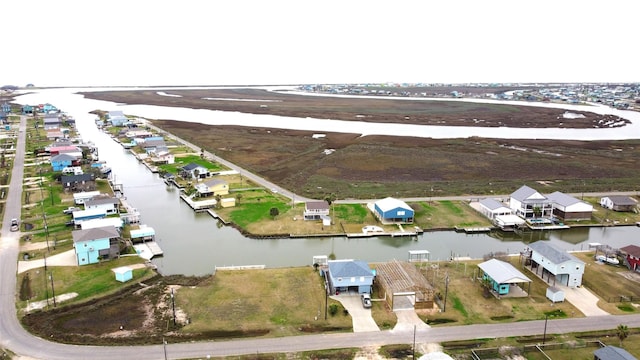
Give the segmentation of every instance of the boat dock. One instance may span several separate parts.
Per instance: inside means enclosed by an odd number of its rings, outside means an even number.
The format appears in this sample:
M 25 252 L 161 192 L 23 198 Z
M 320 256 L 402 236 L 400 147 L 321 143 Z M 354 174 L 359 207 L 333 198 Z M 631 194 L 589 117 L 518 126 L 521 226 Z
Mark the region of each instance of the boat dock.
M 163 256 L 163 252 L 159 245 L 154 241 L 145 242 L 133 245 L 134 248 L 139 256 L 147 260 L 151 260 L 154 257 L 159 256 Z
M 183 201 L 189 205 L 193 210 L 197 212 L 201 211 L 205 211 L 213 207 L 215 207 L 216 203 L 215 199 L 197 201 L 193 201 L 190 197 L 184 194 L 181 194 L 180 197 Z
M 223 223 L 223 224 L 228 225 L 228 222 L 227 222 L 222 218 L 214 211 L 212 209 L 208 209 L 206 210 L 209 215 Z
M 454 227 L 455 232 L 463 232 L 468 234 L 477 233 L 486 233 L 491 231 L 491 227 L 480 227 L 466 228 L 456 227 L 458 226 Z

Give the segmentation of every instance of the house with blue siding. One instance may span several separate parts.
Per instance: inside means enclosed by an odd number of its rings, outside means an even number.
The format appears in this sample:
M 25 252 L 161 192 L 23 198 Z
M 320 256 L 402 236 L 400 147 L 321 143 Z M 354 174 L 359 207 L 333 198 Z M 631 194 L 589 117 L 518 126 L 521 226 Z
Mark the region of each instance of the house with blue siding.
M 389 197 L 387 197 L 374 203 L 374 214 L 383 224 L 398 223 L 413 223 L 414 219 L 414 210 L 403 201 Z
M 106 226 L 104 227 L 96 228 L 85 230 L 78 230 L 72 231 L 72 236 L 74 244 L 74 248 L 78 265 L 85 265 L 97 263 L 104 259 L 115 258 L 119 256 L 119 245 L 118 240 L 120 236 L 119 232 L 112 226 Z
M 371 294 L 374 277 L 374 270 L 370 269 L 366 262 L 357 260 L 328 260 L 328 273 L 324 274 L 328 282 L 331 294 L 339 295 L 341 293 L 356 292 L 360 294 L 367 293 Z
M 531 280 L 509 263 L 496 259 L 491 259 L 482 263 L 478 264 L 478 266 L 483 272 L 483 279 L 487 279 L 490 284 L 490 289 L 499 296 L 505 296 L 514 293 L 519 295 L 524 293 L 523 291 L 513 292 L 511 290 L 516 288 L 520 283 L 528 283 L 529 287 L 526 291 L 526 293 L 530 293 Z
M 531 271 L 553 286 L 557 282 L 564 286 L 573 287 L 580 287 L 582 284 L 582 279 L 585 268 L 585 263 L 579 259 L 565 251 L 558 248 L 546 241 L 538 241 L 529 245 L 529 257 L 528 259 Z
M 63 153 L 58 155 L 52 156 L 50 161 L 53 168 L 53 171 L 61 171 L 66 168 L 72 166 L 77 159 L 76 157 L 65 153 Z

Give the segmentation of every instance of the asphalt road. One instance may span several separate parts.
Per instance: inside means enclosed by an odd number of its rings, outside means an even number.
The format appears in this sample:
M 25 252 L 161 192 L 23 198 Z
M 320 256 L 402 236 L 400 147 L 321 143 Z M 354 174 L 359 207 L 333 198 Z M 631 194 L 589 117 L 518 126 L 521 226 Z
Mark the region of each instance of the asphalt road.
M 89 359 L 103 360 L 148 359 L 166 359 L 204 358 L 208 355 L 215 356 L 225 356 L 246 354 L 291 352 L 350 347 L 377 346 L 386 344 L 413 343 L 414 332 L 410 330 L 350 333 L 320 334 L 278 338 L 268 338 L 174 344 L 161 344 L 150 346 L 136 346 L 108 347 L 65 345 L 38 338 L 25 331 L 19 323 L 15 307 L 17 262 L 19 247 L 19 233 L 10 233 L 9 228 L 10 219 L 20 215 L 24 154 L 25 132 L 20 130 L 9 192 L 7 197 L 0 241 L 0 344 L 23 358 L 56 360 Z M 516 336 L 543 334 L 545 320 L 527 322 L 443 327 L 425 329 L 416 331 L 415 338 L 417 343 L 426 343 L 479 338 Z M 547 326 L 547 334 L 574 332 L 579 331 L 613 329 L 620 324 L 624 324 L 631 328 L 640 327 L 640 314 L 638 315 L 612 316 L 612 315 L 571 319 L 549 320 Z M 24 129 L 26 121 L 22 119 L 20 127 Z

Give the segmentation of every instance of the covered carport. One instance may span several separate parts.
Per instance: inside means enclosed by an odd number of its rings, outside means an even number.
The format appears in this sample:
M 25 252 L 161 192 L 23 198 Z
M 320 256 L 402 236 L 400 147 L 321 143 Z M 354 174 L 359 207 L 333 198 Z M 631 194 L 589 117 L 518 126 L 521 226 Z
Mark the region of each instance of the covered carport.
M 396 260 L 376 265 L 377 283 L 381 291 L 389 306 L 393 311 L 405 309 L 430 309 L 434 307 L 434 290 L 432 286 L 413 264 Z

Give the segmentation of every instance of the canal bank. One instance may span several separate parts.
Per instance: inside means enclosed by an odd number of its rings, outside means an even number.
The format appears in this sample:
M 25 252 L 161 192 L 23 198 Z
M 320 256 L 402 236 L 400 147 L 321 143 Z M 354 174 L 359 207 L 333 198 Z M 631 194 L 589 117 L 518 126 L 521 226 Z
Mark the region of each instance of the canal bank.
M 164 257 L 152 260 L 162 275 L 206 275 L 212 273 L 216 266 L 264 265 L 270 267 L 310 266 L 314 255 L 332 255 L 338 258 L 360 259 L 369 262 L 381 262 L 393 259 L 406 259 L 410 250 L 429 250 L 431 260 L 445 260 L 452 256 L 478 258 L 493 252 L 517 253 L 533 241 L 547 240 L 565 250 L 588 250 L 588 242 L 597 242 L 617 248 L 627 245 L 640 235 L 640 227 L 579 228 L 556 231 L 540 231 L 520 235 L 507 233 L 457 233 L 453 231 L 429 231 L 414 237 L 385 237 L 347 238 L 342 236 L 265 239 L 258 240 L 244 236 L 234 228 L 223 225 L 206 213 L 196 213 L 179 198 L 180 190 L 168 186 L 157 174 L 152 173 L 133 156 L 96 127 L 91 111 L 98 109 L 108 110 L 126 108 L 114 103 L 92 100 L 59 89 L 55 91 L 43 91 L 18 100 L 27 103 L 52 103 L 76 118 L 78 129 L 84 139 L 93 142 L 100 150 L 101 159 L 109 163 L 117 183 L 122 184 L 128 202 L 142 213 L 141 221 L 156 230 L 156 239 L 164 252 Z

